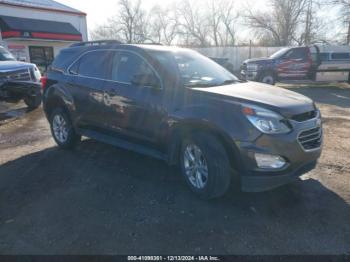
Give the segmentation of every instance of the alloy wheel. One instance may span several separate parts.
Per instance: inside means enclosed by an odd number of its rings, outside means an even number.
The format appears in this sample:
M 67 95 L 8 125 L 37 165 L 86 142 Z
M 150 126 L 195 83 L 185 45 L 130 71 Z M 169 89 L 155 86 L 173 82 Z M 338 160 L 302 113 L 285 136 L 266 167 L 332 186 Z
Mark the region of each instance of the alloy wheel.
M 68 129 L 66 121 L 61 115 L 55 115 L 53 119 L 53 130 L 55 137 L 60 143 L 64 143 L 67 141 L 68 137 Z
M 189 181 L 195 188 L 200 189 L 204 189 L 208 181 L 208 167 L 207 162 L 201 150 L 198 146 L 191 144 L 187 145 L 184 151 L 184 165 L 185 173 Z

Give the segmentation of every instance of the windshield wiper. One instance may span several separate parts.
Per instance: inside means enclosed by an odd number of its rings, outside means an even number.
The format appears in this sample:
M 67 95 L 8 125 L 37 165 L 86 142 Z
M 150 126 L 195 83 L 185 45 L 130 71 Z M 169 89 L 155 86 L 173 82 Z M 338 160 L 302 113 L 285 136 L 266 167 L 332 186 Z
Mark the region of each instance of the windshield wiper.
M 229 80 L 224 81 L 221 85 L 227 85 L 237 83 L 239 82 L 239 80 L 231 79 Z
M 186 84 L 186 87 L 212 87 L 217 86 L 217 84 L 201 83 L 193 83 L 191 84 Z
M 219 83 L 194 83 L 188 84 L 185 86 L 190 87 L 214 87 L 226 85 L 237 83 L 241 82 L 238 80 L 232 79 Z

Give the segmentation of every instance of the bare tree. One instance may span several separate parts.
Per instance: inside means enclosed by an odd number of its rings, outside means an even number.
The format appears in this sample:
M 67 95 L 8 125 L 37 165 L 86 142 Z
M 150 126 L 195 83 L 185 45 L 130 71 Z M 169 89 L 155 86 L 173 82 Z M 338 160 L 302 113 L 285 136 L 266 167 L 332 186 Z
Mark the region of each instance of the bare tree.
M 149 21 L 150 21 L 149 25 L 150 29 L 150 36 L 153 41 L 159 43 L 163 43 L 167 45 L 172 45 L 174 40 L 177 36 L 179 28 L 179 25 L 177 15 L 177 11 L 172 8 L 163 8 L 157 5 L 152 8 L 150 15 Z
M 120 10 L 118 14 L 113 17 L 108 19 L 106 24 L 101 25 L 94 29 L 91 33 L 91 37 L 94 39 L 117 39 L 122 41 L 126 43 L 142 43 L 148 40 L 147 13 L 142 9 L 141 4 L 141 0 L 134 1 L 130 0 L 119 0 L 119 6 Z
M 308 45 L 314 42 L 325 41 L 326 30 L 325 19 L 320 17 L 318 15 L 321 8 L 325 1 L 323 0 L 306 0 L 306 3 L 304 12 L 303 17 L 300 24 L 300 28 L 298 31 L 298 35 L 295 36 L 294 40 L 300 45 Z
M 234 1 L 228 1 L 224 2 L 224 5 L 221 5 L 221 16 L 223 27 L 224 25 L 225 39 L 223 45 L 227 46 L 228 45 L 234 46 L 236 43 L 236 30 L 235 30 L 238 18 L 239 18 L 239 13 L 235 11 Z
M 185 0 L 178 5 L 177 11 L 179 15 L 179 36 L 184 40 L 184 44 L 188 46 L 197 46 L 204 47 L 209 46 L 210 41 L 208 35 L 208 24 L 205 16 L 200 6 L 195 4 L 191 5 L 190 0 Z
M 254 12 L 251 8 L 248 9 L 246 17 L 248 21 L 249 26 L 259 33 L 262 36 L 269 35 L 273 38 L 276 45 L 284 46 L 292 44 L 293 41 L 304 10 L 307 2 L 307 0 L 271 0 L 271 10 L 264 12 L 258 11 Z
M 172 6 L 165 8 L 158 5 L 144 11 L 141 0 L 118 0 L 119 7 L 117 15 L 109 19 L 106 23 L 95 28 L 90 34 L 93 39 L 117 39 L 123 42 L 132 43 L 156 42 L 168 45 L 176 44 L 199 47 L 235 45 L 237 41 L 236 36 L 236 30 L 240 25 L 240 16 L 241 10 L 236 10 L 235 1 L 231 0 L 186 0 L 174 1 Z M 283 46 L 297 44 L 301 45 L 310 43 L 316 40 L 322 40 L 323 28 L 322 18 L 318 14 L 320 2 L 329 1 L 333 2 L 347 10 L 350 0 L 268 0 L 270 4 L 270 9 L 266 11 L 258 11 L 248 8 L 245 13 L 246 23 L 256 33 L 253 37 L 259 39 L 263 44 Z M 350 24 L 349 19 L 345 17 L 349 30 L 347 43 L 350 41 Z M 349 16 L 349 10 L 346 14 Z
M 112 39 L 114 39 L 121 40 L 120 35 L 120 28 L 115 25 L 113 20 L 109 19 L 108 20 L 105 24 L 99 25 L 92 30 L 90 32 L 90 38 L 93 40 Z
M 350 0 L 331 0 L 331 4 L 339 6 L 339 10 L 341 20 L 342 20 L 344 27 L 344 31 L 346 31 L 345 35 L 346 35 L 345 39 L 346 37 L 345 43 L 349 45 L 350 43 Z
M 146 27 L 146 14 L 141 7 L 141 0 L 138 0 L 135 2 L 131 0 L 119 0 L 119 4 L 120 10 L 118 17 L 116 18 L 119 24 L 121 34 L 122 34 L 124 39 L 126 43 L 140 43 L 144 42 L 147 38 Z
M 208 26 L 210 30 L 208 33 L 210 33 L 215 46 L 220 46 L 221 44 L 221 39 L 220 30 L 222 10 L 220 10 L 220 6 L 218 5 L 218 1 L 212 0 L 208 3 L 208 8 L 209 12 L 206 14 L 209 24 Z

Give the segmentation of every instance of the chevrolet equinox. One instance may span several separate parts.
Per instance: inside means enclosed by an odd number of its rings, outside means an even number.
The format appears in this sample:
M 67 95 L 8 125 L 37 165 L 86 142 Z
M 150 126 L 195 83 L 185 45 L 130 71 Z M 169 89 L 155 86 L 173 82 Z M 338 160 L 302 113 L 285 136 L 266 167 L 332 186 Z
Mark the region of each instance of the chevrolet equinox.
M 220 197 L 227 192 L 232 181 L 237 182 L 242 190 L 248 192 L 257 192 L 269 190 L 291 182 L 314 168 L 321 153 L 323 136 L 320 112 L 313 101 L 302 95 L 280 88 L 253 82 L 243 82 L 212 60 L 192 50 L 158 45 L 135 45 L 123 44 L 116 41 L 101 41 L 95 42 L 79 43 L 61 51 L 43 80 L 44 90 L 44 109 L 50 124 L 53 137 L 60 148 L 71 149 L 84 136 L 129 150 L 164 160 L 171 165 L 179 165 L 183 176 L 191 190 L 203 198 L 208 199 Z

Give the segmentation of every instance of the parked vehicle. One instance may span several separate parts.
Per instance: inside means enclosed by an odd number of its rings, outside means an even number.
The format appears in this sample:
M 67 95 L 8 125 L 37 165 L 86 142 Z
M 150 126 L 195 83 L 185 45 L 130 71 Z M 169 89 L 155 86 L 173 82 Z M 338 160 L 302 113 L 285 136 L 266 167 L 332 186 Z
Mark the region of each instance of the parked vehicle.
M 48 73 L 44 93 L 44 109 L 51 128 L 53 137 L 58 145 L 65 149 L 73 148 L 84 136 L 167 161 L 171 165 L 180 165 L 182 173 L 191 190 L 204 198 L 214 198 L 222 196 L 228 189 L 234 178 L 238 178 L 242 190 L 250 192 L 265 191 L 288 183 L 314 168 L 321 153 L 322 143 L 322 127 L 320 113 L 313 101 L 302 95 L 283 89 L 252 82 L 242 82 L 218 64 L 194 51 L 180 48 L 151 45 L 130 45 L 108 42 L 104 44 L 100 41 L 99 44 L 83 43 L 61 51 Z
M 233 73 L 234 71 L 234 67 L 232 63 L 230 63 L 228 58 L 223 58 L 211 57 L 209 58 L 225 68 L 226 69 L 230 72 Z
M 23 99 L 26 104 L 30 109 L 34 109 L 40 106 L 42 100 L 41 87 L 41 75 L 37 67 L 33 64 L 16 61 L 12 54 L 4 48 L 0 46 L 0 101 L 16 103 Z
M 347 52 L 320 52 L 320 47 L 316 46 L 304 47 L 284 48 L 274 54 L 268 58 L 249 59 L 244 62 L 241 68 L 241 74 L 243 79 L 271 84 L 273 85 L 277 81 L 283 82 L 287 81 L 303 81 L 328 82 L 336 81 L 339 82 L 350 82 L 350 50 Z

